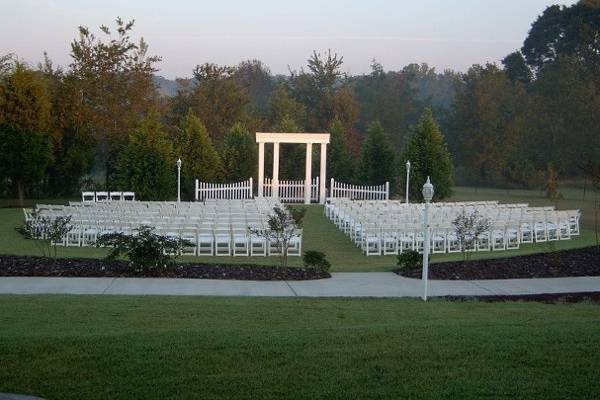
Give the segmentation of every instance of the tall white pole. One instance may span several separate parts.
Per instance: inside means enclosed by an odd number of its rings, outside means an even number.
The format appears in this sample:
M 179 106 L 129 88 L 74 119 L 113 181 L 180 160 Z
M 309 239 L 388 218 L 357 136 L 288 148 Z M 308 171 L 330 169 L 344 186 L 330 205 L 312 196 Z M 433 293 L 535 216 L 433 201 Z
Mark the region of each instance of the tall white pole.
M 304 193 L 304 204 L 311 204 L 312 173 L 312 143 L 306 143 L 306 153 L 305 170 Z
M 424 227 L 424 244 L 423 259 L 422 278 L 424 286 L 423 299 L 425 301 L 427 301 L 428 291 L 428 278 L 429 244 L 430 241 L 429 236 L 429 207 L 430 201 L 426 200 L 425 206 Z
M 273 165 L 272 188 L 272 196 L 278 199 L 279 197 L 279 152 L 280 148 L 279 146 L 279 142 L 274 142 L 273 159 Z
M 258 163 L 258 197 L 263 197 L 264 172 L 264 155 L 265 143 L 263 142 L 259 142 Z
M 430 203 L 433 198 L 434 192 L 434 188 L 430 181 L 430 177 L 427 177 L 427 181 L 423 186 L 422 193 L 425 201 L 424 220 L 424 235 L 423 258 L 422 278 L 424 286 L 423 299 L 425 301 L 427 300 L 428 292 L 428 275 L 429 253 L 430 244 L 429 219 L 429 209 Z
M 327 170 L 326 172 L 327 154 L 327 144 L 322 142 L 320 150 L 320 164 L 319 187 L 319 203 L 324 205 L 326 197 L 326 176 Z
M 409 187 L 410 169 L 410 161 L 407 161 L 406 164 L 406 169 L 407 173 L 406 178 L 406 204 L 410 203 L 409 202 Z
M 181 201 L 180 190 L 180 181 L 181 163 L 182 165 L 181 159 L 178 159 L 177 162 L 177 167 L 178 171 L 177 178 L 177 202 L 179 202 Z

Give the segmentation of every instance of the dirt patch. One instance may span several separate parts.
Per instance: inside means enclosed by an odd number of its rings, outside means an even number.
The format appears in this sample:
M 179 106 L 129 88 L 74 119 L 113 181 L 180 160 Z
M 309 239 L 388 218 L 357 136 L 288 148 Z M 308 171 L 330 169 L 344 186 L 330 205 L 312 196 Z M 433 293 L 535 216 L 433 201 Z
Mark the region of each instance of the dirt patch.
M 189 264 L 177 264 L 163 270 L 158 270 L 150 274 L 144 274 L 135 270 L 123 261 L 109 261 L 98 259 L 58 259 L 28 256 L 5 256 L 0 256 L 0 276 L 57 277 L 152 277 L 175 278 L 209 279 L 244 280 L 273 281 L 288 280 L 309 280 L 331 278 L 329 273 L 318 269 L 293 267 L 283 268 L 272 266 L 248 265 Z
M 468 280 L 538 278 L 557 277 L 600 276 L 600 251 L 596 246 L 577 249 L 505 258 L 449 262 L 432 264 L 429 268 L 429 278 L 440 280 Z M 400 275 L 412 278 L 421 278 L 421 267 L 394 271 Z

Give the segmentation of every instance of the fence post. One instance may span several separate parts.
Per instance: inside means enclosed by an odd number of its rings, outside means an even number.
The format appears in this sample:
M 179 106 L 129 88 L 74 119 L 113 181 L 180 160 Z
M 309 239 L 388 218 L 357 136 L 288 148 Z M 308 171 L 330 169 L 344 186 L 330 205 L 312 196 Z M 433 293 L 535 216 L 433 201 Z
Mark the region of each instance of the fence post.
M 385 200 L 389 200 L 389 181 L 385 183 Z
M 195 201 L 198 201 L 198 179 L 196 179 L 195 182 Z
M 334 178 L 332 177 L 330 181 L 330 190 L 329 197 L 334 198 L 335 198 L 334 185 Z
M 248 190 L 249 198 L 253 198 L 253 177 L 250 177 L 249 182 L 249 188 Z

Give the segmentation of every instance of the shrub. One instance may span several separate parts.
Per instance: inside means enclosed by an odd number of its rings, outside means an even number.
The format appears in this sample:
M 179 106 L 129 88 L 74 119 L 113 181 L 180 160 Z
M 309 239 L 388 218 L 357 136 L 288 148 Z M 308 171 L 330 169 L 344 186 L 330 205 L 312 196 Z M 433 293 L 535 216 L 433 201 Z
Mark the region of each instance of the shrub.
M 57 255 L 57 246 L 63 239 L 74 227 L 70 224 L 72 216 L 62 216 L 51 218 L 42 216 L 39 210 L 35 209 L 31 212 L 31 218 L 26 221 L 24 225 L 15 228 L 16 231 L 21 234 L 24 238 L 36 240 L 39 245 L 42 256 L 53 256 L 55 259 Z M 50 247 L 54 248 L 52 254 Z
M 304 265 L 307 267 L 316 268 L 324 271 L 328 271 L 331 266 L 330 262 L 326 258 L 325 253 L 317 251 L 310 250 L 304 252 L 303 259 Z
M 490 230 L 491 226 L 491 219 L 483 216 L 477 211 L 468 214 L 463 210 L 462 214 L 458 215 L 452 222 L 455 232 L 460 244 L 464 259 L 467 260 L 469 256 L 468 250 L 475 249 L 479 237 L 484 233 Z
M 296 206 L 294 207 L 287 207 L 287 208 L 295 223 L 298 227 L 301 227 L 307 210 L 306 207 L 301 207 Z
M 124 254 L 129 260 L 131 265 L 139 271 L 145 273 L 150 273 L 159 269 L 165 269 L 173 264 L 175 259 L 179 256 L 184 248 L 193 244 L 185 240 L 178 238 L 172 238 L 160 235 L 154 233 L 154 228 L 147 226 L 141 226 L 136 229 L 136 233 L 129 235 L 122 233 L 112 233 L 99 236 L 97 243 L 97 247 L 111 247 L 111 251 L 106 258 L 108 260 L 114 260 Z
M 418 252 L 414 250 L 408 250 L 398 255 L 397 260 L 397 264 L 401 269 L 416 268 L 420 267 L 422 264 L 423 256 Z
M 303 207 L 299 209 L 275 206 L 272 213 L 269 215 L 266 228 L 262 229 L 263 228 L 248 227 L 249 232 L 253 235 L 265 238 L 269 243 L 273 243 L 280 253 L 280 267 L 287 267 L 288 255 L 288 250 L 291 242 L 299 233 L 298 227 L 302 220 L 306 211 Z

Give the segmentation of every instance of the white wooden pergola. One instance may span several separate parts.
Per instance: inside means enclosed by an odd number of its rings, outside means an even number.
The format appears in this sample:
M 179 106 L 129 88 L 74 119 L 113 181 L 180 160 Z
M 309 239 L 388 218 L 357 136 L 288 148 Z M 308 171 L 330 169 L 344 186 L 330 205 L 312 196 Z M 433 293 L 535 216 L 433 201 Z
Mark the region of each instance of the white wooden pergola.
M 312 157 L 312 144 L 320 144 L 320 165 L 319 188 L 319 201 L 322 205 L 325 201 L 326 166 L 327 156 L 327 145 L 330 141 L 330 133 L 270 133 L 256 132 L 256 141 L 259 145 L 258 186 L 258 196 L 263 196 L 264 174 L 264 153 L 265 143 L 273 143 L 273 173 L 272 182 L 273 188 L 272 195 L 278 198 L 279 188 L 279 151 L 280 143 L 302 144 L 306 144 L 306 158 L 304 188 L 304 200 L 305 204 L 310 204 L 311 197 Z

